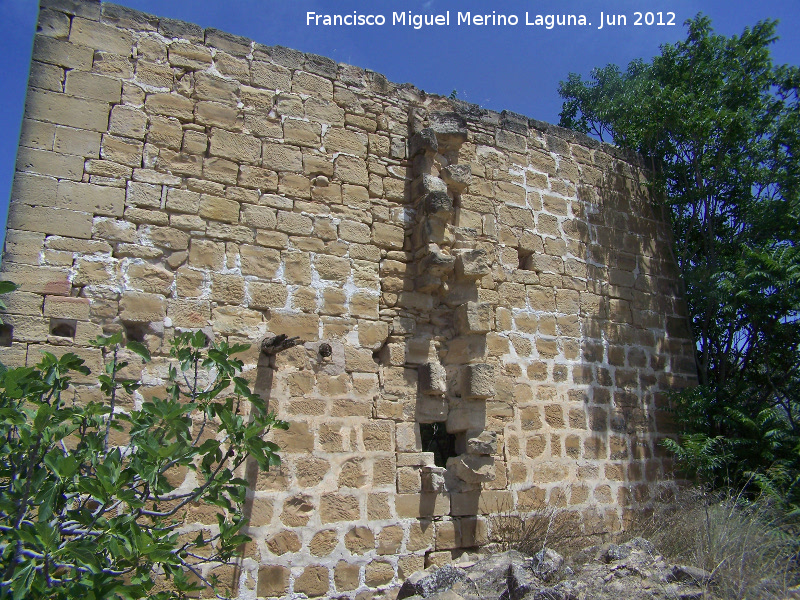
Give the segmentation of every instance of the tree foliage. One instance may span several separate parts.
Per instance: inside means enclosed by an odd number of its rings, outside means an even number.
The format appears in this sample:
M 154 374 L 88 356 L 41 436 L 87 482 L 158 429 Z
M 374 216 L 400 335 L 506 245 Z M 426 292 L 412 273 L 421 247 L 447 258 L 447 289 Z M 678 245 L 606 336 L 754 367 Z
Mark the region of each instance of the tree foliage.
M 794 66 L 777 66 L 772 63 L 770 46 L 776 39 L 776 21 L 764 21 L 731 38 L 714 34 L 709 19 L 701 15 L 688 22 L 687 40 L 666 46 L 649 62 L 635 60 L 623 71 L 614 64 L 592 71 L 588 81 L 573 73 L 558 88 L 564 101 L 560 124 L 641 153 L 655 175 L 656 193 L 667 202 L 674 232 L 674 256 L 683 276 L 695 342 L 699 387 L 676 394 L 676 416 L 685 438 L 670 446 L 684 463 L 718 485 L 753 481 L 796 507 L 800 505 L 800 253 L 797 242 L 800 231 L 800 104 L 798 97 L 800 70 Z
M 279 464 L 278 447 L 263 437 L 272 427 L 285 428 L 240 375 L 244 363 L 234 356 L 248 346 L 208 343 L 204 333 L 180 333 L 172 340 L 166 396 L 119 406 L 122 395 L 131 396 L 141 384 L 123 377 L 130 356 L 148 362 L 151 355 L 143 345 L 130 340 L 123 348 L 121 334 L 98 338 L 95 343 L 105 356 L 105 371 L 96 376 L 106 401 L 82 401 L 70 387 L 75 374 L 90 375 L 82 359 L 71 352 L 58 358 L 46 351 L 37 367 L 13 368 L 0 375 L 0 597 L 19 599 L 177 598 L 215 583 L 203 568 L 228 562 L 248 538 L 241 532 L 246 523 L 241 514 L 247 483 L 236 475 L 250 456 L 263 470 Z M 184 520 L 187 510 L 197 501 L 218 507 L 217 524 L 187 531 Z M 173 591 L 154 591 L 154 574 L 170 580 Z M 195 472 L 183 484 L 179 481 L 186 470 Z

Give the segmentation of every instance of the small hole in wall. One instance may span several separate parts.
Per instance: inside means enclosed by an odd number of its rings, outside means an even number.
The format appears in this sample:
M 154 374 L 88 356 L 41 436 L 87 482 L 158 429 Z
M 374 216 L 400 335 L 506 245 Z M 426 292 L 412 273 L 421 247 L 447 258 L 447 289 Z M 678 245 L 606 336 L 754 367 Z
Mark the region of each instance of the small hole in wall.
M 132 322 L 126 321 L 122 323 L 125 330 L 125 336 L 128 341 L 135 341 L 140 343 L 144 343 L 147 332 L 148 334 L 149 324 L 144 322 Z
M 520 248 L 518 248 L 519 264 L 519 269 L 524 270 L 534 270 L 533 265 L 533 251 Z
M 50 318 L 50 335 L 74 339 L 76 334 L 77 322 L 76 320 L 68 319 Z
M 12 346 L 13 334 L 13 326 L 8 324 L 0 324 L 0 347 L 8 347 Z
M 433 452 L 435 465 L 441 467 L 446 467 L 447 460 L 458 455 L 456 447 L 457 436 L 446 431 L 446 422 L 436 422 L 420 424 L 420 429 L 423 452 Z

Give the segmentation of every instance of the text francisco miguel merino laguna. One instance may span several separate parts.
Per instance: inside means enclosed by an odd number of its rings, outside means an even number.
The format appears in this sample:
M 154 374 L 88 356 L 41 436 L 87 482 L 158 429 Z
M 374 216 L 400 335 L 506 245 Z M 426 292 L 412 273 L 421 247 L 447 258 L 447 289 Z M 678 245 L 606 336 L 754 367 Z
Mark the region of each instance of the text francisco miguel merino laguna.
M 306 25 L 312 26 L 383 26 L 388 24 L 394 26 L 404 26 L 420 29 L 426 26 L 451 26 L 451 11 L 439 14 L 417 14 L 410 12 L 393 12 L 390 21 L 384 14 L 361 14 L 355 11 L 351 14 L 321 14 L 310 11 L 306 13 Z M 543 27 L 547 29 L 564 26 L 592 26 L 585 15 L 567 14 L 550 14 L 546 15 L 525 13 L 523 20 L 517 14 L 498 14 L 494 11 L 490 14 L 478 14 L 458 11 L 452 20 L 454 26 L 514 26 L 521 25 Z M 675 25 L 675 12 L 633 12 L 631 16 L 631 25 Z M 601 29 L 605 26 L 628 26 L 628 14 L 605 14 L 601 10 L 597 29 Z

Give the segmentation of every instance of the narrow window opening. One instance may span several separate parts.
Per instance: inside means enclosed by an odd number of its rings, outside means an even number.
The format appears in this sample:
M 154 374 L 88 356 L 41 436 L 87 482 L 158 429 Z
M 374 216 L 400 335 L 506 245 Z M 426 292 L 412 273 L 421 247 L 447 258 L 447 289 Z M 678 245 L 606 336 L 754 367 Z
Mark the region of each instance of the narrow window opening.
M 13 334 L 13 326 L 8 324 L 0 324 L 0 346 L 4 347 L 8 347 L 12 346 Z
M 77 321 L 72 319 L 68 319 L 50 318 L 50 335 L 74 339 L 76 334 Z
M 422 443 L 422 448 L 424 452 L 433 452 L 435 465 L 441 467 L 446 467 L 447 460 L 452 457 L 458 456 L 457 447 L 457 435 L 446 432 L 446 426 L 445 422 L 436 422 L 420 424 L 420 431 Z
M 125 336 L 128 341 L 135 341 L 140 343 L 144 343 L 146 334 L 148 333 L 149 325 L 148 323 L 140 322 L 134 322 L 124 321 L 123 326 L 125 330 Z

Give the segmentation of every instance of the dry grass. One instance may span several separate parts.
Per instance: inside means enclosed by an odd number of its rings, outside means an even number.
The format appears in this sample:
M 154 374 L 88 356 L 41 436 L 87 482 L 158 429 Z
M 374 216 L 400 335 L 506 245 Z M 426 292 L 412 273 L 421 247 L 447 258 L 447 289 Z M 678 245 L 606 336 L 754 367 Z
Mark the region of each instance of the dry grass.
M 596 536 L 581 533 L 580 523 L 575 513 L 564 511 L 554 507 L 550 507 L 524 514 L 509 512 L 489 516 L 489 535 L 499 551 L 516 550 L 531 557 L 546 548 L 553 549 L 565 557 L 597 541 Z
M 657 504 L 655 509 L 642 514 L 626 528 L 626 537 L 640 536 L 649 539 L 669 561 L 701 567 L 712 574 L 712 590 L 719 597 L 734 600 L 767 600 L 787 598 L 789 589 L 800 583 L 800 544 L 797 527 L 788 522 L 767 499 L 747 500 L 742 495 L 712 494 L 696 488 L 682 491 L 668 502 Z
M 714 597 L 730 600 L 781 600 L 800 597 L 800 527 L 797 521 L 788 522 L 781 512 L 767 499 L 749 500 L 742 495 L 712 494 L 696 488 L 687 488 L 657 504 L 653 509 L 639 513 L 626 525 L 625 532 L 618 541 L 623 542 L 634 537 L 646 537 L 670 562 L 700 567 L 713 575 L 710 590 Z M 529 514 L 508 512 L 489 517 L 489 535 L 492 551 L 517 550 L 531 557 L 548 547 L 567 557 L 590 545 L 598 543 L 598 536 L 581 533 L 580 524 L 573 518 L 574 514 L 557 508 L 546 508 Z

